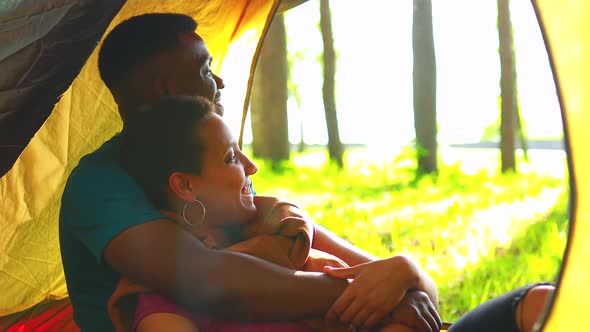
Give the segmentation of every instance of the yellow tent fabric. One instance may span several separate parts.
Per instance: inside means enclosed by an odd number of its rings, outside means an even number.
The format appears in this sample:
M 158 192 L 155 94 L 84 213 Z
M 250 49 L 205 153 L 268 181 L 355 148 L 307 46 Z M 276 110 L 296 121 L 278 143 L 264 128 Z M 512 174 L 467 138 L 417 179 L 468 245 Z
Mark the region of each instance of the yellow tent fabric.
M 587 151 L 590 140 L 590 64 L 588 60 L 590 56 L 590 23 L 588 19 L 590 12 L 590 2 L 583 0 L 537 0 L 536 5 L 545 33 L 546 43 L 549 47 L 553 60 L 554 74 L 557 79 L 561 96 L 562 111 L 566 125 L 566 139 L 569 146 L 570 173 L 572 177 L 572 210 L 569 240 L 563 264 L 556 298 L 543 331 L 580 331 L 586 329 L 587 306 L 590 295 L 590 265 L 587 260 L 590 255 L 590 181 L 590 155 Z
M 50 116 L 7 174 L 0 179 L 0 195 L 2 199 L 0 213 L 0 317 L 31 307 L 45 299 L 66 297 L 67 293 L 59 252 L 58 235 L 58 217 L 61 193 L 68 175 L 81 157 L 94 150 L 121 128 L 121 123 L 111 96 L 100 80 L 97 70 L 97 48 L 92 54 L 80 73 L 58 103 Z M 224 59 L 230 58 L 241 63 L 240 69 L 232 72 L 231 82 L 223 92 L 234 100 L 245 100 L 250 71 L 260 38 L 278 5 L 278 1 L 264 0 L 163 1 L 152 0 L 133 0 L 126 3 L 112 22 L 109 29 L 124 19 L 137 14 L 148 12 L 178 12 L 192 15 L 199 23 L 198 32 L 205 40 L 214 58 L 215 70 L 220 73 Z

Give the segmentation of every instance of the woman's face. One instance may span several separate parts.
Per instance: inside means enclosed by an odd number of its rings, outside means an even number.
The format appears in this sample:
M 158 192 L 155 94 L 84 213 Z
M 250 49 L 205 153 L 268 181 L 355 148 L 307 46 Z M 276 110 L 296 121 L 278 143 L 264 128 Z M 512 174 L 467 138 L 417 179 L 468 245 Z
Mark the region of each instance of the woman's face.
M 205 144 L 205 150 L 203 154 L 203 167 L 200 175 L 191 177 L 191 185 L 195 188 L 196 196 L 203 204 L 206 210 L 204 225 L 212 226 L 244 223 L 254 218 L 256 213 L 251 185 L 250 175 L 256 173 L 257 167 L 239 148 L 236 141 L 231 132 L 220 116 L 214 114 L 203 122 L 199 131 L 200 138 Z M 200 216 L 195 219 L 200 220 Z

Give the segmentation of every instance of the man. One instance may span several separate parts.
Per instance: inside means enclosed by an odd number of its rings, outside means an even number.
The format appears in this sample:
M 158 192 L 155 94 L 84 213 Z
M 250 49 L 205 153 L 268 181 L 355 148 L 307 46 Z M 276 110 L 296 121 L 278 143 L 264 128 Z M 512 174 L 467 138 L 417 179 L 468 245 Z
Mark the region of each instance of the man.
M 190 234 L 177 227 L 154 209 L 138 186 L 121 168 L 118 157 L 119 137 L 115 136 L 96 151 L 83 158 L 70 176 L 64 192 L 60 214 L 60 243 L 65 274 L 76 322 L 83 331 L 108 331 L 113 329 L 106 310 L 107 301 L 113 292 L 121 274 L 136 282 L 146 285 L 191 310 L 236 319 L 265 320 L 289 320 L 321 316 L 332 306 L 329 316 L 360 325 L 373 325 L 393 309 L 395 305 L 373 300 L 362 293 L 363 289 L 379 282 L 360 277 L 369 281 L 349 284 L 345 279 L 336 279 L 323 274 L 297 272 L 271 264 L 256 258 L 231 252 L 208 250 Z M 105 40 L 99 54 L 99 69 L 101 77 L 113 95 L 124 125 L 132 121 L 135 113 L 143 105 L 169 95 L 193 95 L 205 97 L 219 104 L 223 81 L 210 71 L 211 57 L 202 39 L 194 32 L 197 25 L 191 17 L 177 14 L 147 14 L 132 18 L 115 27 Z M 434 319 L 439 320 L 432 303 L 424 292 L 414 291 L 408 293 L 393 313 L 411 324 L 429 329 Z M 348 244 L 342 255 L 351 266 L 372 261 L 372 257 Z M 378 264 L 368 264 L 358 270 L 359 276 L 387 276 L 389 264 L 380 260 Z M 342 240 L 325 230 L 325 246 L 329 249 Z M 381 293 L 388 295 L 395 286 L 392 281 Z

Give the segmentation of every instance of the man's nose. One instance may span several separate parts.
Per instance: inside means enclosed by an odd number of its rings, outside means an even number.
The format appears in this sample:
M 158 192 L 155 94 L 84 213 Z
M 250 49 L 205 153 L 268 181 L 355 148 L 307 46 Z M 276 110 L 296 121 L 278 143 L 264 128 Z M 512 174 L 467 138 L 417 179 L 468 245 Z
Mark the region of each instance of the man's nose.
M 218 90 L 219 89 L 223 89 L 225 86 L 223 79 L 222 80 L 219 76 L 215 75 L 214 74 L 214 79 L 217 85 Z

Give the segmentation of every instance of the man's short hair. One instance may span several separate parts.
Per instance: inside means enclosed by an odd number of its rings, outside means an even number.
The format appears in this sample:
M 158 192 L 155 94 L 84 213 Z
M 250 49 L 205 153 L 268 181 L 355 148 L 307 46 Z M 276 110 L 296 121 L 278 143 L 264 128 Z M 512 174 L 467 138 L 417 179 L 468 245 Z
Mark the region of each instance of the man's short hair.
M 106 37 L 99 52 L 98 65 L 100 76 L 110 90 L 115 89 L 120 82 L 127 77 L 136 66 L 156 55 L 164 51 L 168 51 L 180 43 L 180 35 L 192 33 L 197 29 L 197 24 L 192 17 L 186 15 L 173 13 L 149 13 L 132 17 L 118 24 Z

